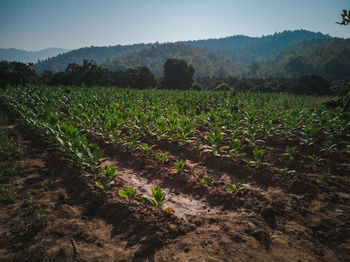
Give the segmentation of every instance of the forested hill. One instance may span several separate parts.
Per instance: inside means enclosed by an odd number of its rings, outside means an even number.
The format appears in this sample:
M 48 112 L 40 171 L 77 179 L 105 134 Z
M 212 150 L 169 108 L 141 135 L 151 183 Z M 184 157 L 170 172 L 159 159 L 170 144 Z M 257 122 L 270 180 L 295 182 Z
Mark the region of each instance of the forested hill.
M 147 67 L 158 77 L 163 75 L 163 66 L 168 58 L 174 58 L 183 59 L 192 64 L 195 69 L 195 76 L 208 76 L 219 75 L 226 76 L 239 74 L 239 62 L 235 63 L 226 57 L 213 51 L 207 49 L 197 48 L 182 44 L 169 43 L 167 44 L 157 44 L 149 48 L 136 52 L 130 53 L 126 55 L 119 55 L 112 59 L 101 64 L 101 66 L 112 70 L 123 70 L 127 68 L 133 68 L 137 66 L 143 66 Z
M 34 69 L 39 73 L 43 73 L 46 69 L 55 73 L 60 71 L 64 71 L 69 63 L 76 63 L 81 65 L 84 59 L 87 59 L 99 64 L 108 59 L 114 57 L 119 54 L 125 54 L 143 49 L 148 47 L 153 44 L 135 44 L 133 45 L 126 45 L 124 46 L 120 45 L 104 47 L 98 47 L 94 46 L 77 49 L 66 53 L 60 54 L 56 56 L 40 62 L 34 65 Z
M 182 42 L 183 44 L 220 51 L 222 51 L 221 53 L 229 56 L 235 60 L 245 63 L 249 63 L 274 52 L 279 48 L 306 40 L 330 38 L 330 36 L 305 30 L 297 30 L 293 31 L 285 31 L 281 33 L 275 33 L 274 35 L 270 35 L 259 37 L 251 37 L 240 35 L 217 39 L 213 39 Z
M 272 76 L 295 77 L 307 74 L 316 74 L 331 78 L 342 78 L 350 76 L 350 39 L 330 38 L 332 39 L 317 39 L 305 41 L 298 43 L 289 45 L 283 48 L 279 48 L 272 54 L 266 57 L 260 61 L 260 68 L 258 72 L 261 76 Z
M 64 71 L 69 63 L 81 64 L 85 58 L 103 67 L 113 70 L 122 70 L 139 66 L 146 66 L 157 76 L 161 76 L 163 72 L 163 65 L 167 58 L 182 58 L 193 65 L 197 76 L 231 76 L 264 77 L 274 76 L 287 77 L 293 77 L 311 73 L 315 73 L 330 77 L 341 77 L 348 76 L 350 49 L 350 43 L 348 39 L 333 38 L 329 36 L 304 30 L 286 31 L 272 35 L 260 37 L 236 36 L 218 39 L 213 39 L 160 44 L 139 44 L 123 46 L 97 47 L 81 48 L 44 61 L 35 65 L 34 69 L 39 73 L 48 70 L 53 72 Z

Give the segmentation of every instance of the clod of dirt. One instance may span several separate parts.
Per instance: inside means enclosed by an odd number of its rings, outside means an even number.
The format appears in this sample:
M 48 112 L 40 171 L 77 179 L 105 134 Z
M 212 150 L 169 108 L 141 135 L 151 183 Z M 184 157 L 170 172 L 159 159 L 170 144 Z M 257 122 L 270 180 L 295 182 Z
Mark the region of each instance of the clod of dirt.
M 261 213 L 261 215 L 263 218 L 266 224 L 270 226 L 271 228 L 275 228 L 276 226 L 275 215 L 275 211 L 272 207 L 268 207 L 264 209 L 263 209 Z
M 289 187 L 288 185 L 287 192 L 289 193 L 299 195 L 307 194 L 316 195 L 317 193 L 317 189 L 312 185 L 303 181 L 295 180 Z
M 267 249 L 269 249 L 271 242 L 270 236 L 269 235 L 267 231 L 262 229 L 258 229 L 254 231 L 251 234 L 255 239 Z

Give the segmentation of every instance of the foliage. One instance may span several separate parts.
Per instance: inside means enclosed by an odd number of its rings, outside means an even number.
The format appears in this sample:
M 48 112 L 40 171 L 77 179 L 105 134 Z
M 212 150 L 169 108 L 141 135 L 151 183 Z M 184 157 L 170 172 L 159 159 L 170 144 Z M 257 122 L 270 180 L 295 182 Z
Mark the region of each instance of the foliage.
M 350 10 L 348 11 L 344 9 L 343 8 L 343 13 L 341 14 L 342 18 L 342 21 L 340 22 L 335 22 L 341 25 L 348 25 L 350 22 Z
M 142 197 L 142 194 L 136 194 L 136 189 L 135 189 L 132 187 L 128 187 L 124 188 L 124 190 L 118 190 L 118 192 L 119 196 L 123 197 L 129 200 L 134 199 L 138 199 Z
M 156 158 L 163 164 L 164 164 L 168 157 L 169 153 L 170 152 L 165 152 L 159 151 L 159 152 L 155 154 Z
M 30 64 L 26 64 L 19 62 L 14 62 L 0 61 L 0 89 L 4 88 L 8 85 L 23 85 L 29 83 L 37 83 L 38 81 L 38 77 L 34 70 L 32 69 L 32 65 Z
M 170 200 L 171 199 L 171 195 L 167 197 L 165 192 L 158 186 L 155 188 L 153 188 L 151 187 L 152 198 L 148 197 L 143 197 L 144 202 L 148 205 L 156 207 L 159 210 L 161 210 L 164 203 Z
M 232 183 L 226 183 L 225 188 L 228 192 L 234 192 L 234 193 L 239 191 L 248 190 L 248 187 L 245 187 L 235 179 L 234 178 Z
M 284 154 L 282 155 L 288 156 L 290 160 L 293 160 L 294 158 L 294 156 L 296 152 L 296 147 L 294 146 L 292 147 L 287 147 Z
M 175 167 L 177 172 L 179 173 L 183 171 L 184 171 L 184 170 L 186 166 L 186 165 L 185 161 L 181 159 L 182 160 L 176 160 L 176 162 L 174 164 Z
M 194 69 L 192 65 L 186 64 L 188 63 L 184 60 L 180 59 L 168 58 L 164 65 L 164 72 L 163 87 L 167 89 L 174 89 L 187 90 L 191 88 L 194 81 L 193 77 L 194 73 Z
M 116 174 L 116 166 L 115 164 L 111 164 L 113 165 L 105 166 L 103 172 L 102 171 L 101 176 L 103 183 L 103 184 L 98 183 L 100 182 L 95 182 L 97 186 L 101 188 L 101 189 L 108 190 L 113 186 L 115 182 L 114 180 L 116 177 L 122 175 L 120 174 Z
M 201 182 L 205 184 L 212 185 L 213 181 L 213 176 L 210 176 L 206 174 L 204 174 L 201 179 Z

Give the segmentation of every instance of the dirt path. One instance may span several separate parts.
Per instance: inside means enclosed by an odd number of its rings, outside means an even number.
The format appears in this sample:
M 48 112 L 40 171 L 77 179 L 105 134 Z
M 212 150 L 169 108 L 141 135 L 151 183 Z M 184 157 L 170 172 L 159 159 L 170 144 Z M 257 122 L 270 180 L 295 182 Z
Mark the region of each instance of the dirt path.
M 106 193 L 96 187 L 91 177 L 62 156 L 41 138 L 6 120 L 1 128 L 7 137 L 13 154 L 4 156 L 0 161 L 2 170 L 6 170 L 6 180 L 3 171 L 1 183 L 0 220 L 0 261 L 348 261 L 350 257 L 350 194 L 342 191 L 318 191 L 311 194 L 302 189 L 297 185 L 288 192 L 277 187 L 264 188 L 254 187 L 247 191 L 235 194 L 229 194 L 212 187 L 198 183 L 199 172 L 196 168 L 197 162 L 189 163 L 192 172 L 172 178 L 167 167 L 155 166 L 155 162 L 143 162 L 132 155 L 127 156 L 115 155 L 110 161 L 116 163 L 123 176 L 118 178 L 115 187 Z M 173 199 L 167 205 L 175 210 L 175 214 L 159 213 L 141 201 L 128 201 L 116 196 L 117 189 L 132 185 L 145 194 L 149 192 L 149 187 L 160 184 L 173 195 Z M 218 172 L 218 176 L 231 175 L 226 172 Z M 106 150 L 111 156 L 118 152 Z

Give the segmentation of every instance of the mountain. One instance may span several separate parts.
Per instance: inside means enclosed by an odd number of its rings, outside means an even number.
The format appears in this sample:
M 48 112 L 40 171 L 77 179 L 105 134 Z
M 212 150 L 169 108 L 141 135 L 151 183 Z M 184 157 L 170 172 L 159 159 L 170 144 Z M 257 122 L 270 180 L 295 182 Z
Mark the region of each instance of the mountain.
M 307 74 L 318 74 L 330 78 L 342 78 L 350 76 L 350 39 L 332 38 L 327 38 L 323 39 L 315 39 L 304 41 L 286 46 L 278 49 L 272 54 L 265 57 L 260 61 L 261 69 L 260 73 L 264 76 L 272 76 L 295 77 Z
M 46 69 L 55 73 L 60 71 L 64 71 L 69 63 L 75 63 L 81 65 L 84 59 L 95 62 L 95 63 L 99 64 L 106 60 L 114 57 L 119 54 L 126 54 L 140 50 L 148 47 L 153 44 L 135 44 L 133 45 L 126 45 L 124 46 L 120 45 L 104 47 L 95 47 L 97 46 L 86 47 L 70 51 L 45 60 L 38 63 L 34 65 L 34 69 L 39 73 L 43 73 Z
M 274 76 L 285 77 L 294 77 L 304 74 L 315 73 L 330 77 L 342 77 L 350 75 L 348 63 L 350 55 L 350 39 L 333 38 L 328 35 L 302 30 L 282 32 L 260 37 L 252 37 L 240 35 L 216 39 L 185 41 L 170 43 L 137 44 L 121 46 L 121 45 L 105 47 L 86 47 L 71 51 L 42 61 L 34 65 L 34 69 L 39 73 L 49 70 L 53 72 L 64 71 L 69 63 L 82 64 L 84 59 L 92 60 L 98 65 L 113 70 L 122 70 L 139 66 L 146 66 L 158 77 L 163 75 L 163 65 L 167 58 L 181 58 L 192 64 L 195 69 L 195 76 L 231 76 L 264 77 Z
M 328 35 L 323 34 L 319 32 L 317 33 L 305 30 L 296 30 L 292 31 L 285 31 L 271 35 L 259 37 L 252 37 L 240 35 L 217 39 L 213 39 L 181 42 L 182 43 L 196 47 L 206 48 L 218 51 L 222 54 L 231 57 L 233 60 L 240 61 L 247 64 L 259 59 L 274 52 L 279 48 L 303 41 L 314 39 L 328 39 L 332 38 Z
M 137 66 L 142 66 L 147 67 L 158 77 L 163 76 L 163 66 L 168 58 L 174 58 L 183 59 L 194 66 L 195 70 L 195 76 L 207 76 L 218 75 L 225 76 L 238 74 L 236 71 L 238 63 L 235 64 L 231 59 L 228 59 L 224 56 L 208 49 L 198 48 L 178 43 L 169 43 L 165 44 L 157 44 L 139 51 L 130 53 L 125 55 L 118 55 L 114 58 L 108 60 L 100 65 L 111 70 L 123 70 L 127 68 L 133 68 Z
M 5 49 L 0 48 L 0 62 L 1 60 L 12 61 L 16 61 L 26 63 L 35 63 L 39 61 L 37 60 L 42 60 L 47 59 L 50 57 L 58 56 L 56 55 L 66 52 L 70 50 L 59 48 L 49 48 L 38 51 L 27 51 L 13 48 Z

